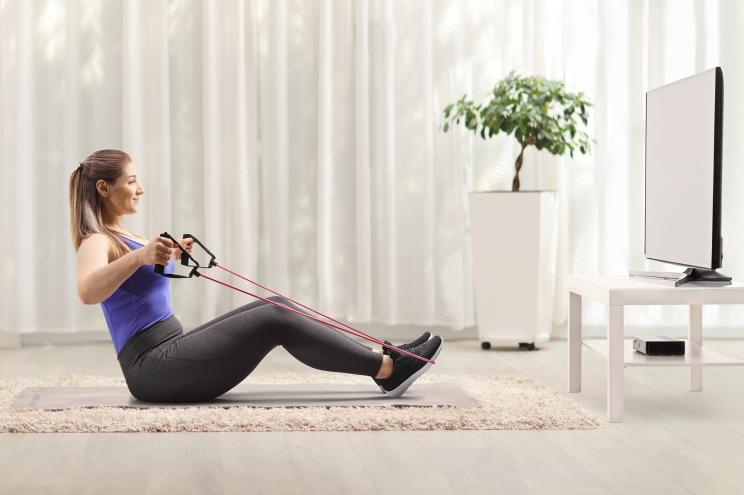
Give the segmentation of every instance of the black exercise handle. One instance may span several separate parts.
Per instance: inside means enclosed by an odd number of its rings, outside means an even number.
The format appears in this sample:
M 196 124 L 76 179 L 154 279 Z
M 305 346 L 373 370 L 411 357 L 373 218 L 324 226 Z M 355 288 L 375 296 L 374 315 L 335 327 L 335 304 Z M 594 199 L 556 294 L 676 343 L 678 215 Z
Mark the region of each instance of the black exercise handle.
M 218 265 L 215 255 L 201 242 L 192 234 L 183 234 L 183 238 L 189 238 L 193 240 L 197 244 L 205 251 L 209 254 L 210 258 L 209 264 L 206 266 L 201 268 L 210 268 Z M 184 260 L 189 258 L 193 259 L 190 255 L 184 256 L 184 253 L 187 254 L 184 250 L 182 256 L 182 264 L 189 266 L 193 266 L 188 264 Z M 195 266 L 199 266 L 197 262 Z
M 169 278 L 190 278 L 194 275 L 200 275 L 195 271 L 198 267 L 198 263 L 194 260 L 196 265 L 188 275 L 168 274 L 164 273 L 165 265 L 159 264 L 155 264 L 154 271 L 156 273 Z M 168 232 L 163 232 L 159 236 L 167 238 L 173 241 L 174 243 L 182 252 L 181 256 L 182 264 L 189 266 L 184 260 L 188 260 L 190 258 L 193 260 L 188 253 Z

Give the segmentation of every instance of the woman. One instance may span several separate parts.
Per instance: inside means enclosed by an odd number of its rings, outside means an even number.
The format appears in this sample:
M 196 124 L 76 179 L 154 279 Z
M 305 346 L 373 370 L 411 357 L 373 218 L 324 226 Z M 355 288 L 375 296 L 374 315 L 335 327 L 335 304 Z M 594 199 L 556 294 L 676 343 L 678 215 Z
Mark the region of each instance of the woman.
M 125 152 L 117 150 L 99 150 L 86 158 L 72 174 L 69 185 L 72 240 L 77 253 L 77 292 L 83 304 L 101 304 L 117 355 L 130 392 L 139 400 L 151 402 L 197 402 L 210 400 L 225 393 L 243 380 L 274 347 L 280 345 L 303 363 L 316 369 L 371 376 L 385 394 L 398 397 L 432 364 L 386 348 L 375 351 L 332 328 L 261 300 L 238 307 L 186 333 L 172 310 L 169 291 L 170 279 L 154 273 L 154 264 L 166 265 L 166 273 L 172 272 L 174 260 L 178 260 L 179 248 L 168 239 L 157 236 L 148 240 L 127 231 L 123 226 L 122 216 L 136 213 L 144 191 L 138 182 L 135 165 Z M 442 347 L 442 338 L 427 333 L 400 348 L 429 359 L 435 359 Z M 304 313 L 310 314 L 283 298 L 274 296 L 269 298 Z M 179 244 L 191 253 L 192 239 L 179 239 Z

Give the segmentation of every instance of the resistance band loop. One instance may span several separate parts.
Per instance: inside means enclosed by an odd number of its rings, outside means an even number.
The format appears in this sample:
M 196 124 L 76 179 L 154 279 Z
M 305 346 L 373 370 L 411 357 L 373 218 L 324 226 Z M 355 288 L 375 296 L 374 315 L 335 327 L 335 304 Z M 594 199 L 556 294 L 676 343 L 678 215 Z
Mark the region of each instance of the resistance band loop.
M 233 289 L 243 293 L 262 300 L 274 305 L 293 312 L 310 319 L 331 327 L 362 338 L 366 338 L 364 336 L 321 320 L 305 313 L 300 312 L 292 308 L 248 292 L 218 280 L 212 278 L 203 274 L 199 273 L 199 276 Z M 385 343 L 373 337 L 370 337 L 366 339 L 388 348 L 393 349 L 402 354 L 430 363 L 435 364 L 436 362 L 391 345 Z
M 192 276 L 203 277 L 207 279 L 269 303 L 331 327 L 373 342 L 402 354 L 409 356 L 428 363 L 435 364 L 434 361 L 388 344 L 357 329 L 336 320 L 322 313 L 253 281 L 217 263 L 214 254 L 205 247 L 197 238 L 190 234 L 184 234 L 183 238 L 190 238 L 210 255 L 210 261 L 206 267 L 195 261 L 188 252 L 167 232 L 163 232 L 161 236 L 172 240 L 175 245 L 181 250 L 181 264 L 192 268 L 191 272 L 187 275 L 168 274 L 164 272 L 165 265 L 155 265 L 155 272 L 166 277 L 175 278 L 191 278 Z M 276 302 L 264 298 L 207 276 L 199 272 L 198 268 L 210 268 L 214 266 L 218 267 L 255 285 L 293 302 L 303 307 L 350 329 L 348 330 L 321 320 L 312 316 Z
M 219 264 L 214 265 L 246 281 L 291 301 L 305 308 L 355 332 L 359 336 L 380 344 L 385 345 L 377 339 L 357 329 L 335 319 L 321 312 L 307 306 L 295 300 L 281 294 L 273 290 L 247 278 Z

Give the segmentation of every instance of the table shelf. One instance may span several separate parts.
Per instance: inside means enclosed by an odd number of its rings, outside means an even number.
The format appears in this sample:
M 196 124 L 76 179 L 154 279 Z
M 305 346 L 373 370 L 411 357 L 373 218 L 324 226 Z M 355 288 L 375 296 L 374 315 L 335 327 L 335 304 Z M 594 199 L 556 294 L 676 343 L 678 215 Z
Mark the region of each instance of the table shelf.
M 654 366 L 670 367 L 715 366 L 744 366 L 744 360 L 737 359 L 689 342 L 689 340 L 685 339 L 685 356 L 648 356 L 633 350 L 633 339 L 624 339 L 624 367 Z M 599 353 L 606 359 L 608 355 L 608 344 L 607 339 L 583 339 L 583 345 Z
M 581 363 L 584 346 L 598 352 L 607 360 L 607 416 L 609 422 L 622 422 L 624 406 L 624 369 L 628 367 L 684 367 L 689 375 L 689 391 L 701 392 L 703 388 L 703 368 L 711 366 L 744 366 L 744 359 L 739 359 L 719 353 L 704 347 L 702 318 L 704 305 L 744 304 L 744 284 L 737 282 L 725 287 L 709 287 L 691 284 L 675 287 L 647 283 L 624 276 L 602 276 L 580 275 L 569 278 L 568 358 L 569 364 L 568 391 L 573 394 L 581 391 Z M 683 356 L 647 356 L 633 350 L 632 340 L 625 337 L 624 312 L 626 305 L 688 305 L 688 338 L 684 339 L 687 353 Z M 607 339 L 582 339 L 582 301 L 585 297 L 605 304 L 607 313 Z

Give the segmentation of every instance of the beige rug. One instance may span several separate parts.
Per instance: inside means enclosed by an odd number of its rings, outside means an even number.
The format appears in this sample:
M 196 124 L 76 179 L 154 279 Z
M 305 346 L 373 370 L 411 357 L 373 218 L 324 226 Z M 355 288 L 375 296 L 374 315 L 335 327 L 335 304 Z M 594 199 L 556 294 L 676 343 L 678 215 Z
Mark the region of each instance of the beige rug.
M 156 408 L 182 408 L 205 407 L 222 408 L 243 406 L 275 408 L 282 407 L 316 407 L 385 406 L 433 407 L 438 406 L 461 407 L 479 407 L 479 402 L 469 395 L 457 383 L 418 383 L 401 397 L 386 397 L 371 380 L 367 384 L 357 383 L 241 383 L 220 396 L 208 401 L 185 403 L 155 403 L 140 401 L 134 398 L 126 386 L 40 387 L 28 387 L 18 394 L 11 406 L 13 410 L 59 410 L 98 407 L 130 407 L 143 409 Z
M 530 378 L 520 376 L 424 375 L 417 383 L 455 382 L 481 403 L 481 407 L 418 407 L 374 406 L 258 408 L 244 406 L 223 408 L 208 407 L 129 409 L 114 407 L 81 408 L 58 411 L 31 410 L 14 412 L 11 407 L 14 397 L 27 387 L 44 386 L 103 386 L 126 385 L 123 378 L 85 375 L 33 378 L 0 378 L 0 432 L 153 432 L 260 431 L 342 431 L 397 430 L 588 429 L 598 428 L 603 424 L 575 402 Z M 312 372 L 249 376 L 243 383 L 369 383 L 368 377 Z

